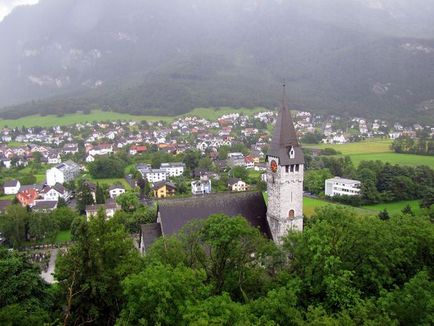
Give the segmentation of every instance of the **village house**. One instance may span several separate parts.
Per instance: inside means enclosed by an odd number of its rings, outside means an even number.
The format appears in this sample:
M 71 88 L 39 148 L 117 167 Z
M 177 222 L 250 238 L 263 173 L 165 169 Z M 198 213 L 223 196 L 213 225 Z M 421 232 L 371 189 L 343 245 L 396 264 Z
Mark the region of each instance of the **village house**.
M 230 178 L 228 181 L 228 186 L 230 191 L 237 192 L 243 192 L 247 191 L 247 185 L 245 182 L 238 178 Z
M 104 204 L 90 205 L 86 206 L 85 213 L 86 211 L 86 216 L 88 220 L 92 217 L 97 215 L 100 210 L 105 214 L 106 218 L 112 218 L 115 214 L 119 207 L 114 200 L 109 200 Z
M 109 196 L 114 199 L 120 195 L 126 192 L 125 187 L 124 187 L 121 185 L 111 185 L 109 189 Z
M 160 181 L 162 182 L 157 182 L 153 184 L 153 189 L 154 197 L 159 198 L 165 198 L 174 196 L 176 193 L 176 187 L 173 183 L 165 181 Z
M 200 180 L 195 180 L 191 182 L 191 191 L 193 195 L 202 195 L 211 193 L 212 189 L 211 181 L 209 177 L 206 175 L 200 177 Z
M 20 181 L 16 180 L 8 180 L 10 181 L 6 181 L 3 186 L 5 195 L 16 195 L 19 191 L 21 186 Z

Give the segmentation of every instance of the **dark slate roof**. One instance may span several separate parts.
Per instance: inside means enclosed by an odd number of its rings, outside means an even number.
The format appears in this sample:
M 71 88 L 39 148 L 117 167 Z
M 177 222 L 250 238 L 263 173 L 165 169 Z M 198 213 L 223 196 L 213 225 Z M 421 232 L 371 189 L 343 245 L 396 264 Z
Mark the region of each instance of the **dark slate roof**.
M 145 249 L 150 247 L 162 234 L 161 227 L 160 223 L 153 223 L 149 224 L 145 224 L 141 225 L 141 238 L 143 242 Z
M 299 145 L 297 136 L 288 106 L 285 90 L 285 84 L 284 87 L 284 91 L 282 103 L 277 119 L 272 139 L 267 156 L 279 157 L 280 165 L 303 164 L 304 162 L 304 155 Z M 295 158 L 290 159 L 289 154 L 289 149 L 293 146 L 295 153 Z
M 34 210 L 38 210 L 55 209 L 57 206 L 58 202 L 56 201 L 36 201 L 35 205 L 31 208 Z
M 239 182 L 240 181 L 242 180 L 238 178 L 229 178 L 228 181 L 228 185 L 232 186 L 233 185 Z
M 5 212 L 6 208 L 12 204 L 12 201 L 10 200 L 0 200 L 0 212 Z
M 18 183 L 18 181 L 16 180 L 8 180 L 10 181 L 6 181 L 4 184 L 5 189 L 7 187 L 16 187 Z
M 168 199 L 159 201 L 159 215 L 161 219 L 161 226 L 163 235 L 170 235 L 179 231 L 184 225 L 193 220 L 198 219 L 205 219 L 211 215 L 221 213 L 230 216 L 242 215 L 253 226 L 258 228 L 265 236 L 271 239 L 271 235 L 266 216 L 267 208 L 262 194 L 257 192 L 245 192 L 243 193 L 223 193 L 213 194 L 203 197 L 197 197 L 178 199 Z

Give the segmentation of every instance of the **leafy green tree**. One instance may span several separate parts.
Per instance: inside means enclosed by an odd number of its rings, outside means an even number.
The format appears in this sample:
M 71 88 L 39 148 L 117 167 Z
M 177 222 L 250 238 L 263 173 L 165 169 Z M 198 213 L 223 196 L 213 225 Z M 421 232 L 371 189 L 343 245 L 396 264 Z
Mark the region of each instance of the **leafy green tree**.
M 96 158 L 94 162 L 89 163 L 88 169 L 90 174 L 96 179 L 113 178 L 122 178 L 124 175 L 124 170 L 126 166 L 126 162 L 116 157 L 106 156 L 101 156 Z
M 27 209 L 19 205 L 12 205 L 6 208 L 6 214 L 0 218 L 0 229 L 2 233 L 6 239 L 8 243 L 15 247 L 19 246 L 22 243 L 27 240 L 27 224 L 29 219 L 29 215 Z
M 21 253 L 0 248 L 0 324 L 5 325 L 41 325 L 50 322 L 48 310 L 52 303 L 52 299 L 48 291 L 48 287 L 39 276 L 39 269 L 27 261 L 29 260 Z
M 206 297 L 208 290 L 204 283 L 206 276 L 204 272 L 199 270 L 194 270 L 184 266 L 177 266 L 175 267 L 156 264 L 148 266 L 145 270 L 138 274 L 129 277 L 123 282 L 124 292 L 127 302 L 121 313 L 121 317 L 118 324 L 122 325 L 126 324 L 133 325 L 143 324 L 148 325 L 175 325 L 181 322 L 189 304 L 194 304 Z
M 382 212 L 381 210 L 378 215 L 381 220 L 385 221 L 390 219 L 390 216 L 386 208 L 384 208 Z
M 30 239 L 38 240 L 49 239 L 53 241 L 55 237 L 59 230 L 59 226 L 56 220 L 52 218 L 49 214 L 41 213 L 33 213 L 29 219 L 28 226 L 28 231 Z
M 100 186 L 98 182 L 96 185 L 96 189 L 95 198 L 96 204 L 103 204 L 105 203 L 105 199 L 104 192 L 101 186 Z
M 194 169 L 198 167 L 199 161 L 201 156 L 200 152 L 199 152 L 195 150 L 187 150 L 184 155 L 183 162 L 186 166 L 188 170 L 193 171 L 194 171 Z
M 76 207 L 78 211 L 80 214 L 84 214 L 86 209 L 86 206 L 95 204 L 95 201 L 91 191 L 88 185 L 84 182 L 83 181 L 79 187 L 79 188 L 77 196 L 77 203 Z
M 319 170 L 311 170 L 306 172 L 304 182 L 304 186 L 306 190 L 314 194 L 318 195 L 324 192 L 325 186 L 325 180 L 326 180 L 333 177 L 329 170 L 327 169 L 321 169 Z
M 73 221 L 76 217 L 78 217 L 77 213 L 75 211 L 68 207 L 60 207 L 50 213 L 50 218 L 56 221 L 61 231 L 62 230 L 69 230 L 71 229 L 71 225 Z
M 116 202 L 120 205 L 123 211 L 128 212 L 132 212 L 136 211 L 140 204 L 139 200 L 134 192 L 129 191 L 120 195 L 116 198 Z
M 231 176 L 235 178 L 239 178 L 243 180 L 244 181 L 246 181 L 248 177 L 248 170 L 245 168 L 241 166 L 236 166 L 232 168 L 230 172 Z
M 64 301 L 63 325 L 71 325 L 89 323 L 100 325 L 108 325 L 113 324 L 117 318 L 123 303 L 121 281 L 130 274 L 138 272 L 141 264 L 139 254 L 130 237 L 122 226 L 114 220 L 106 220 L 104 216 L 99 214 L 88 222 L 84 217 L 77 220 L 74 230 L 75 241 L 65 254 L 59 257 L 56 266 L 56 275 Z
M 57 205 L 57 208 L 62 208 L 67 207 L 67 203 L 64 198 L 60 197 L 59 197 Z
M 412 210 L 409 204 L 408 204 L 402 209 L 402 213 L 406 215 L 415 216 L 414 212 Z

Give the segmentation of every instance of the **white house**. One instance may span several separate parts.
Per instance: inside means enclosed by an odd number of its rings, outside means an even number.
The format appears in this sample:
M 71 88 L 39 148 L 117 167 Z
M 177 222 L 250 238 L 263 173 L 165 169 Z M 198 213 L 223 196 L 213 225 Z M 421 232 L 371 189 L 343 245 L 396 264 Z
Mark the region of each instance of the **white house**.
M 20 181 L 16 180 L 9 180 L 4 183 L 4 193 L 7 195 L 14 195 L 18 193 L 21 186 Z
M 181 176 L 184 172 L 185 168 L 185 164 L 183 163 L 177 162 L 175 163 L 163 163 L 161 164 L 160 169 L 166 171 L 167 175 L 170 177 L 174 177 Z
M 142 175 L 142 177 L 148 180 L 148 182 L 154 183 L 167 180 L 168 174 L 166 170 L 160 169 L 152 169 L 150 165 L 148 164 L 137 164 L 136 168 Z
M 76 178 L 80 173 L 80 169 L 79 165 L 69 160 L 69 161 L 60 164 L 46 171 L 46 181 L 49 186 L 53 186 L 57 183 L 64 184 L 62 183 L 68 182 Z
M 60 199 L 58 198 L 63 198 L 65 201 L 69 199 L 70 194 L 69 193 L 64 186 L 59 183 L 57 183 L 53 186 L 48 186 L 44 188 L 43 193 L 43 197 L 45 201 L 57 201 Z
M 325 195 L 332 197 L 337 195 L 341 195 L 354 196 L 361 194 L 360 193 L 361 182 L 357 180 L 346 179 L 344 178 L 335 177 L 335 178 L 325 180 Z
M 192 194 L 195 195 L 202 195 L 211 193 L 212 189 L 211 180 L 207 177 L 209 176 L 203 176 L 198 180 L 192 181 L 191 184 Z
M 109 194 L 112 199 L 113 197 L 113 199 L 126 192 L 125 188 L 123 186 L 119 185 L 112 185 L 109 189 Z

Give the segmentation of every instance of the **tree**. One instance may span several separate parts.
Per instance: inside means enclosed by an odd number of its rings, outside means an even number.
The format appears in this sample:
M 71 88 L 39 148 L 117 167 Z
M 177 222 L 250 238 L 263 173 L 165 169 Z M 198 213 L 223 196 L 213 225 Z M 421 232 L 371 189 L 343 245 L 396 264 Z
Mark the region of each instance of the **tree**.
M 88 169 L 90 174 L 96 179 L 113 178 L 122 178 L 124 175 L 124 170 L 127 164 L 122 160 L 116 157 L 106 156 L 101 156 L 96 158 L 94 162 L 89 163 Z
M 239 178 L 243 180 L 244 181 L 246 181 L 248 177 L 248 173 L 247 169 L 241 166 L 236 166 L 232 168 L 230 172 L 231 176 L 235 178 Z
M 386 208 L 385 207 L 383 211 L 380 211 L 380 213 L 378 215 L 380 219 L 381 220 L 385 221 L 390 219 L 390 216 Z
M 120 195 L 116 198 L 116 202 L 120 205 L 121 205 L 122 210 L 126 212 L 134 212 L 139 207 L 140 203 L 135 193 L 130 191 L 124 193 Z
M 125 324 L 136 325 L 140 324 L 151 325 L 175 325 L 181 322 L 189 304 L 193 305 L 205 298 L 208 290 L 204 284 L 206 276 L 202 271 L 193 269 L 183 266 L 177 266 L 175 267 L 159 264 L 148 266 L 144 271 L 136 275 L 128 277 L 123 283 L 124 292 L 127 302 L 121 314 L 120 324 Z
M 60 230 L 69 230 L 71 229 L 71 225 L 73 221 L 76 217 L 78 217 L 77 213 L 75 211 L 68 207 L 58 207 L 58 208 L 51 212 L 50 214 L 50 218 L 56 221 L 58 226 L 59 226 Z
M 193 150 L 187 150 L 184 155 L 183 163 L 185 164 L 188 170 L 193 171 L 194 171 L 194 169 L 198 167 L 198 164 L 201 156 L 200 152 Z
M 57 205 L 57 208 L 60 208 L 67 207 L 67 203 L 65 199 L 63 197 L 59 197 Z
M 90 190 L 88 185 L 84 182 L 82 182 L 79 188 L 79 190 L 77 196 L 77 206 L 76 204 L 77 209 L 80 214 L 84 214 L 86 209 L 87 204 L 88 205 L 94 205 L 95 203 L 94 198 Z
M 146 197 L 149 197 L 151 190 L 151 188 L 147 179 L 143 178 L 141 174 L 140 173 L 140 177 L 137 180 L 137 185 L 140 189 L 140 199 L 142 199 Z
M 121 281 L 130 274 L 138 272 L 140 267 L 140 259 L 138 251 L 134 246 L 130 237 L 122 226 L 114 220 L 106 220 L 103 215 L 99 215 L 87 222 L 84 217 L 76 222 L 75 231 L 75 242 L 64 255 L 59 257 L 56 266 L 56 275 L 64 301 L 65 308 L 63 318 L 63 324 L 70 325 L 88 323 L 99 325 L 107 325 L 114 324 L 122 306 L 123 301 Z
M 414 212 L 412 210 L 409 204 L 408 204 L 402 209 L 402 213 L 406 215 L 415 216 Z
M 28 232 L 30 240 L 31 239 L 37 240 L 50 239 L 52 242 L 59 230 L 59 226 L 56 220 L 51 218 L 50 214 L 40 213 L 33 213 L 29 219 L 28 226 Z
M 9 251 L 0 247 L 0 324 L 5 325 L 41 325 L 50 322 L 47 308 L 52 306 L 50 293 L 48 291 L 48 287 L 39 276 L 39 269 L 30 263 L 26 256 L 15 251 Z
M 18 246 L 23 242 L 27 240 L 27 226 L 29 215 L 26 208 L 19 205 L 12 205 L 6 208 L 6 213 L 0 220 L 0 229 L 6 240 L 10 244 L 14 247 Z
M 329 170 L 327 169 L 321 169 L 319 170 L 310 170 L 306 172 L 304 182 L 304 186 L 307 191 L 317 195 L 319 195 L 324 192 L 325 186 L 325 180 L 326 180 L 333 177 Z
M 101 186 L 97 182 L 96 189 L 95 197 L 96 199 L 96 204 L 103 204 L 105 203 L 105 199 L 104 192 Z

